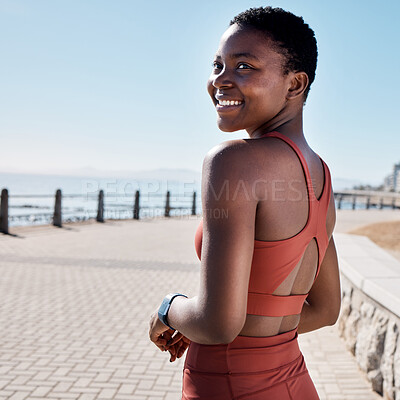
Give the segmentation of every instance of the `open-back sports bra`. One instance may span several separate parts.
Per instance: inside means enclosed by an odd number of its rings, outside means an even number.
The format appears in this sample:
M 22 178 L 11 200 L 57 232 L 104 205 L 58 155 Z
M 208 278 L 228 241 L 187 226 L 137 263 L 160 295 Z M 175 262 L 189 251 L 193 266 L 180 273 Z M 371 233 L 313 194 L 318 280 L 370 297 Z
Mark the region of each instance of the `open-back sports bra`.
M 287 239 L 271 241 L 254 240 L 254 248 L 249 283 L 247 305 L 247 314 L 266 316 L 282 316 L 300 314 L 308 293 L 299 295 L 274 295 L 273 293 L 289 275 L 299 262 L 312 238 L 316 239 L 318 250 L 318 263 L 314 283 L 318 275 L 321 264 L 328 246 L 329 240 L 326 229 L 326 220 L 331 194 L 331 178 L 329 169 L 325 162 L 319 157 L 324 169 L 324 185 L 322 193 L 319 199 L 316 198 L 312 185 L 312 181 L 306 161 L 298 146 L 289 138 L 278 132 L 268 132 L 261 137 L 276 137 L 286 142 L 296 153 L 301 163 L 306 178 L 308 197 L 309 210 L 307 223 L 299 233 Z M 199 259 L 201 260 L 201 254 L 203 227 L 202 219 L 195 234 L 195 248 Z

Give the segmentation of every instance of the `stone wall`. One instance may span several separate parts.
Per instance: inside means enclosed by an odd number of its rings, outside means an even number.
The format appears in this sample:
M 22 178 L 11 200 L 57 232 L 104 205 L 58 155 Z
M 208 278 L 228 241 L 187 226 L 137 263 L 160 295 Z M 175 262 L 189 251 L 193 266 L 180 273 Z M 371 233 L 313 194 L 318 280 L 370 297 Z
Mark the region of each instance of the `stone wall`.
M 398 263 L 398 270 L 384 270 L 390 263 L 392 268 L 397 265 L 381 253 L 382 249 L 370 242 L 366 242 L 367 238 L 361 239 L 342 234 L 338 244 L 335 236 L 341 272 L 342 298 L 342 307 L 339 319 L 339 331 L 348 349 L 355 357 L 360 368 L 371 383 L 372 388 L 386 399 L 395 400 L 400 400 L 400 318 L 398 314 L 396 294 L 388 290 L 385 298 L 382 294 L 385 289 L 385 283 L 387 279 L 400 283 L 400 263 Z M 398 286 L 397 295 L 400 305 L 400 286 Z M 363 245 L 366 244 L 366 253 L 362 255 Z M 342 252 L 340 243 L 345 245 Z M 373 274 L 377 276 L 364 276 Z M 375 268 L 371 268 L 375 262 Z
M 342 309 L 339 321 L 339 328 L 340 334 L 345 340 L 347 349 L 355 356 L 358 364 L 371 383 L 373 390 L 391 400 L 400 399 L 400 338 L 399 333 L 400 319 L 382 307 L 357 288 L 353 286 L 349 280 L 342 276 L 342 286 L 343 292 Z

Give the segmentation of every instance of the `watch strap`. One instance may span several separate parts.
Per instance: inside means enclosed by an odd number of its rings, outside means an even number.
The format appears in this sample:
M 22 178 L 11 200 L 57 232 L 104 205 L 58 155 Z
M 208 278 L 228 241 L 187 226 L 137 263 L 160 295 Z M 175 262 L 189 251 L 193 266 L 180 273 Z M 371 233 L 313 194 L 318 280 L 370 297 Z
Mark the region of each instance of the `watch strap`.
M 170 329 L 175 330 L 172 326 L 169 325 L 168 320 L 167 318 L 169 309 L 174 298 L 178 296 L 182 296 L 187 298 L 187 296 L 183 294 L 179 293 L 170 293 L 166 295 L 161 304 L 158 311 L 158 316 L 160 320 L 164 323 L 164 325 L 168 326 Z

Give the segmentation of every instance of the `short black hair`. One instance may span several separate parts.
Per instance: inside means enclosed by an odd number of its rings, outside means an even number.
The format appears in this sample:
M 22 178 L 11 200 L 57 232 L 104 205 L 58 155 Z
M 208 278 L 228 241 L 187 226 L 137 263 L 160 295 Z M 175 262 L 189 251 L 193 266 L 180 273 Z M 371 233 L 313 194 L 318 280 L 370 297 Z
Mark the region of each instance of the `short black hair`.
M 317 43 L 314 32 L 302 18 L 280 8 L 274 8 L 268 7 L 251 8 L 239 14 L 231 20 L 230 25 L 236 24 L 240 26 L 253 28 L 263 32 L 277 44 L 277 49 L 286 59 L 286 64 L 283 66 L 285 75 L 290 71 L 297 72 L 303 71 L 308 75 L 309 83 L 304 93 L 304 99 L 307 98 L 311 85 L 315 78 L 318 52 L 317 47 Z

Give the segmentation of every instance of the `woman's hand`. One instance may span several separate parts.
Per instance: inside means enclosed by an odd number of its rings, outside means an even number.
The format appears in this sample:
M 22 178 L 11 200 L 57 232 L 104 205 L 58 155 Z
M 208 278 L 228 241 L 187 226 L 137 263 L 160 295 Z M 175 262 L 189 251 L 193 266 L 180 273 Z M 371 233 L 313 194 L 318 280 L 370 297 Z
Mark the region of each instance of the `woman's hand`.
M 188 347 L 190 343 L 190 340 L 184 336 L 181 332 L 176 331 L 176 334 L 167 342 L 166 349 L 171 353 L 170 362 L 174 361 L 178 358 L 182 357 L 182 356 Z
M 158 310 L 151 315 L 149 326 L 149 336 L 151 341 L 162 351 L 169 351 L 171 356 L 170 361 L 172 362 L 181 357 L 184 353 L 190 344 L 190 340 L 177 331 L 172 330 L 162 323 L 158 317 Z
M 151 315 L 149 325 L 150 323 L 149 332 L 149 336 L 151 341 L 162 351 L 167 351 L 166 347 L 167 341 L 171 338 L 174 331 L 166 326 L 158 317 L 158 310 Z

